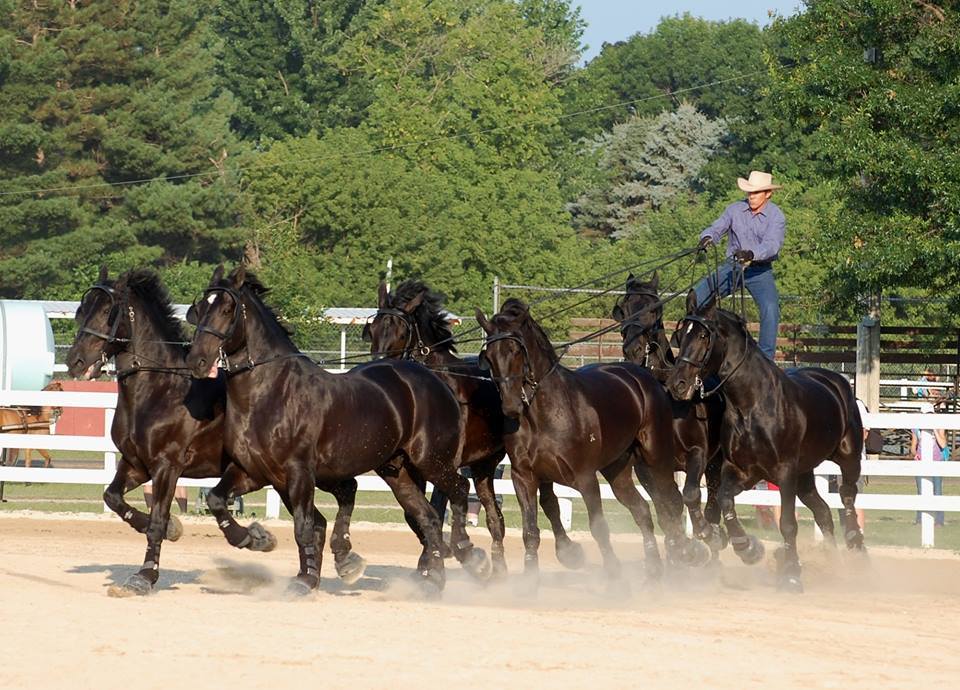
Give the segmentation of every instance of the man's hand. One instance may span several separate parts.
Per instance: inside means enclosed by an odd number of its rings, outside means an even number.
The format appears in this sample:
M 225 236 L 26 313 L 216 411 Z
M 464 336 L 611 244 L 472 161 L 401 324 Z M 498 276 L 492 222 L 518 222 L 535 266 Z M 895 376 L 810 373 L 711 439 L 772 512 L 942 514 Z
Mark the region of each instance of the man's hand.
M 754 257 L 754 253 L 750 250 L 737 250 L 733 255 L 736 260 L 742 265 L 746 266 L 752 261 Z
M 705 252 L 709 247 L 713 245 L 713 240 L 709 235 L 701 238 L 697 246 L 697 250 L 701 252 Z

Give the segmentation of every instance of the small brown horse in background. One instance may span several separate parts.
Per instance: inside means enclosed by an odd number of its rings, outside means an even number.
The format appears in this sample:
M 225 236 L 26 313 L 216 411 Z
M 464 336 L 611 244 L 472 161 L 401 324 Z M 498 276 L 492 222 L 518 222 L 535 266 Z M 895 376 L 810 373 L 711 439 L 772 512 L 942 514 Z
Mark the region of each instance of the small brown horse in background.
M 47 406 L 31 406 L 29 407 L 14 407 L 0 408 L 0 432 L 7 433 L 20 433 L 42 435 L 49 435 L 53 425 L 64 411 L 61 407 Z M 52 457 L 46 449 L 36 449 L 24 448 L 24 467 L 30 467 L 32 451 L 36 450 L 44 459 L 43 468 L 52 468 Z M 11 465 L 15 465 L 19 454 L 20 449 L 10 447 L 6 452 L 7 461 Z M 62 384 L 58 381 L 53 381 L 41 390 L 63 392 Z

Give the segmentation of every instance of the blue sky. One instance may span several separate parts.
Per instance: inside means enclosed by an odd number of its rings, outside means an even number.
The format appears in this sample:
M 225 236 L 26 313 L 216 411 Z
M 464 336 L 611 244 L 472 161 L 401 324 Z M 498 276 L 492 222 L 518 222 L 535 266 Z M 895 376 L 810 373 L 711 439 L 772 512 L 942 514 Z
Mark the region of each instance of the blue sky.
M 590 46 L 583 58 L 586 62 L 598 54 L 604 42 L 612 43 L 623 40 L 636 33 L 648 33 L 656 26 L 661 17 L 685 13 L 713 20 L 740 18 L 765 26 L 769 22 L 768 11 L 773 10 L 784 17 L 793 14 L 803 3 L 799 0 L 736 0 L 732 2 L 720 0 L 573 0 L 570 4 L 581 7 L 581 15 L 588 24 L 582 41 Z

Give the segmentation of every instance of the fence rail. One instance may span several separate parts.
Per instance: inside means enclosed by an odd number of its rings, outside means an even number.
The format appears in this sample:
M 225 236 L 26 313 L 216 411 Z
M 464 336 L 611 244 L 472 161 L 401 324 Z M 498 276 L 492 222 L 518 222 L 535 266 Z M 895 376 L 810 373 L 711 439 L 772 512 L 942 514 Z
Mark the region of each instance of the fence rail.
M 116 449 L 109 434 L 118 395 L 111 393 L 24 391 L 0 391 L 0 406 L 33 406 L 44 405 L 103 409 L 106 429 L 104 436 L 39 435 L 16 433 L 0 433 L 0 449 L 23 448 L 104 452 L 104 467 L 95 469 L 0 467 L 0 482 L 68 483 L 105 486 L 112 480 L 116 469 Z M 921 441 L 921 461 L 869 460 L 863 463 L 863 474 L 870 476 L 913 477 L 921 478 L 921 495 L 859 494 L 856 505 L 865 509 L 921 511 L 921 544 L 926 547 L 934 546 L 934 512 L 960 512 L 960 496 L 933 496 L 933 477 L 960 478 L 960 463 L 934 461 L 933 441 L 930 434 L 923 434 Z M 868 414 L 863 421 L 868 428 L 905 430 L 916 429 L 960 430 L 960 414 L 931 414 L 906 412 Z M 819 491 L 831 508 L 841 508 L 839 495 L 826 492 L 827 476 L 839 474 L 837 464 L 825 461 L 816 470 Z M 771 506 L 779 505 L 779 491 L 748 490 L 738 495 L 735 502 L 742 505 Z M 378 476 L 366 475 L 357 478 L 361 491 L 389 491 L 389 487 Z M 268 488 L 266 517 L 279 517 L 280 498 L 272 488 Z M 219 480 L 211 479 L 180 479 L 180 486 L 213 487 Z M 570 487 L 556 486 L 557 497 L 569 499 L 580 498 L 580 494 Z M 495 491 L 513 496 L 513 486 L 510 480 L 495 480 Z M 608 485 L 601 485 L 603 499 L 614 499 L 613 493 Z

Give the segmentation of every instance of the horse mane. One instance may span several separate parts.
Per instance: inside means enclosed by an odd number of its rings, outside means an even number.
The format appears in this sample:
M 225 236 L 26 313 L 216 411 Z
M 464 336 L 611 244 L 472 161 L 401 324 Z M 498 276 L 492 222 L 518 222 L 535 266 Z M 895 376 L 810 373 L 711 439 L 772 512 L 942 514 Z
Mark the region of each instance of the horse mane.
M 628 294 L 656 292 L 653 287 L 653 282 L 649 280 L 642 280 L 641 278 L 630 275 L 628 278 L 625 287 L 625 292 Z
M 444 306 L 445 297 L 440 293 L 433 291 L 422 281 L 410 279 L 400 283 L 394 291 L 392 303 L 395 308 L 400 308 L 425 292 L 422 302 L 414 312 L 420 326 L 426 328 L 436 342 L 440 343 L 439 350 L 456 353 L 456 349 L 452 340 L 453 334 L 449 324 Z
M 181 343 L 186 341 L 185 333 L 180 319 L 176 316 L 172 302 L 167 290 L 153 270 L 143 268 L 129 271 L 124 278 L 128 289 L 134 294 L 146 305 L 153 309 L 158 317 L 157 322 L 161 332 L 161 337 L 170 342 Z
M 504 304 L 500 311 L 494 318 L 495 324 L 504 326 L 506 330 L 514 330 L 523 329 L 532 337 L 537 346 L 541 349 L 551 365 L 555 364 L 559 358 L 544 330 L 529 314 L 529 307 L 517 298 L 510 298 Z
M 262 297 L 271 290 L 263 284 L 256 274 L 248 269 L 245 273 L 244 281 L 240 289 L 247 288 L 253 295 L 257 297 L 265 312 L 271 319 L 267 322 L 272 322 L 280 333 L 285 337 L 292 342 L 292 337 L 293 333 L 292 329 Z M 221 282 L 228 284 L 230 282 L 224 278 Z

